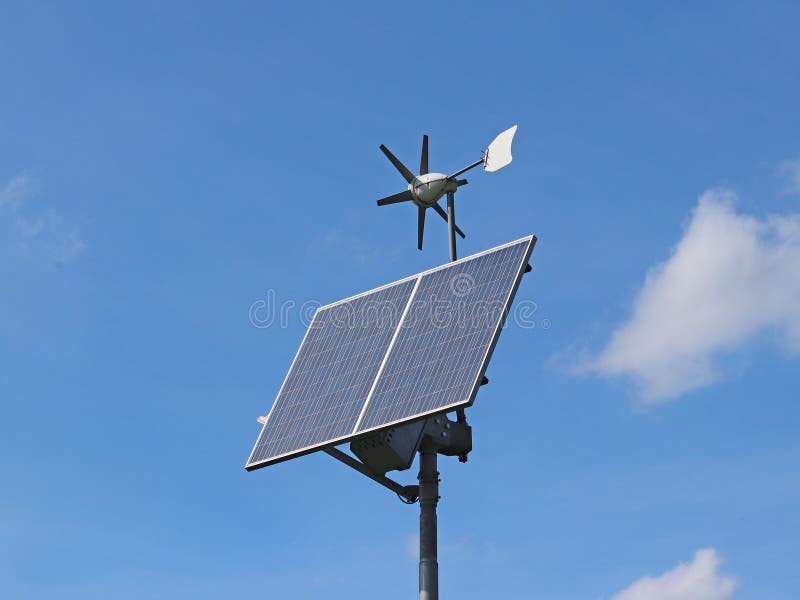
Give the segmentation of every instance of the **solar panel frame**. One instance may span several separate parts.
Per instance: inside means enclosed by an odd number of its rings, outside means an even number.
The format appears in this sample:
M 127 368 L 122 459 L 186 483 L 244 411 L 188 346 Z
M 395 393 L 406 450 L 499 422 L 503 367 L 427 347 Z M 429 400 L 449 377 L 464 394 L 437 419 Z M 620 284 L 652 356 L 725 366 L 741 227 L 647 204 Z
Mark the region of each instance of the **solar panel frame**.
M 248 471 L 264 467 L 330 447 L 386 429 L 421 420 L 436 414 L 441 414 L 472 405 L 476 396 L 504 325 L 509 311 L 522 279 L 523 274 L 537 240 L 536 236 L 531 235 L 428 270 L 346 298 L 319 307 L 305 333 L 276 398 L 250 454 L 245 467 Z M 526 241 L 528 242 L 518 267 L 512 284 L 503 304 L 503 308 L 481 362 L 478 374 L 469 394 L 463 401 L 385 423 L 363 430 L 359 430 L 362 421 L 396 341 L 402 331 L 405 320 L 414 300 L 417 291 L 424 277 L 439 271 L 451 268 L 457 264 L 465 264 L 480 257 Z M 321 312 L 412 280 L 416 281 L 405 305 L 366 397 L 353 431 L 349 434 L 294 450 L 263 460 L 252 463 L 252 459 L 264 431 L 268 426 L 284 389 L 313 327 L 313 323 Z

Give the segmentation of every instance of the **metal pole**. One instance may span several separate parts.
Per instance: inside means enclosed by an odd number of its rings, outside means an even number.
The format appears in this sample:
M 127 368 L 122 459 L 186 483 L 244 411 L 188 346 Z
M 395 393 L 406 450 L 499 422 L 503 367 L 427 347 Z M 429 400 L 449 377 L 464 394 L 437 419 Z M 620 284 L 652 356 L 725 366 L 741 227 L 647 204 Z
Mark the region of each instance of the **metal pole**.
M 427 439 L 423 439 L 419 452 L 420 457 L 419 486 L 420 520 L 419 543 L 419 600 L 438 600 L 437 517 L 437 507 L 439 499 L 439 477 L 437 448 Z M 457 260 L 455 229 L 454 191 L 447 193 L 447 208 L 450 261 Z M 465 421 L 463 409 L 459 409 L 458 414 L 459 422 Z
M 457 260 L 455 222 L 454 192 L 447 192 L 447 205 L 448 227 L 449 238 L 450 260 L 452 262 Z M 466 423 L 466 419 L 463 407 L 462 409 L 457 409 L 457 416 L 458 422 Z M 471 166 L 475 166 L 481 163 L 477 163 Z
M 437 516 L 436 511 L 439 498 L 438 488 L 439 478 L 437 467 L 437 452 L 435 447 L 426 440 L 420 449 L 419 495 L 420 511 L 420 533 L 419 588 L 419 600 L 438 600 L 437 526 Z
M 447 205 L 448 227 L 449 239 L 450 257 L 450 261 L 454 261 L 457 260 L 456 248 L 455 225 L 454 192 L 447 192 Z

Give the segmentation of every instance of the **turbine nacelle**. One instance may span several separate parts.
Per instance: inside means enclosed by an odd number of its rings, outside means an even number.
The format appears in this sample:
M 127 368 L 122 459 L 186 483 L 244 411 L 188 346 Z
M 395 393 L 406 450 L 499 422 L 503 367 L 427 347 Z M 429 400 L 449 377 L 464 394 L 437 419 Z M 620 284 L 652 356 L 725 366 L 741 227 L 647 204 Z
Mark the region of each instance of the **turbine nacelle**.
M 455 192 L 458 186 L 457 182 L 446 175 L 442 173 L 429 173 L 416 176 L 408 185 L 408 189 L 411 193 L 413 202 L 418 206 L 425 208 L 431 207 L 448 192 Z

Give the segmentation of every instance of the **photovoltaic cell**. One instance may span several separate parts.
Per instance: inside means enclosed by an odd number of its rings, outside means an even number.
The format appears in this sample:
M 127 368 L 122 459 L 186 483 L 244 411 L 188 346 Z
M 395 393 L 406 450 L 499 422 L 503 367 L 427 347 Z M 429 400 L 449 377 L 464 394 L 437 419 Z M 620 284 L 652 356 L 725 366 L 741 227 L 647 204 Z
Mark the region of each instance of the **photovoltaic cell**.
M 518 282 L 530 254 L 531 240 L 527 239 L 500 249 L 423 275 L 405 319 L 386 361 L 357 431 L 359 433 L 392 425 L 418 416 L 451 410 L 471 403 L 478 388 Z
M 252 452 L 247 467 L 267 461 L 272 462 L 289 453 L 300 453 L 319 444 L 327 443 L 352 434 L 363 406 L 415 283 L 412 278 L 357 297 L 349 301 L 321 308 L 316 313 Z
M 443 266 L 378 289 L 318 309 L 293 362 L 245 468 L 251 470 L 345 441 L 355 436 L 472 404 L 536 238 L 532 236 Z

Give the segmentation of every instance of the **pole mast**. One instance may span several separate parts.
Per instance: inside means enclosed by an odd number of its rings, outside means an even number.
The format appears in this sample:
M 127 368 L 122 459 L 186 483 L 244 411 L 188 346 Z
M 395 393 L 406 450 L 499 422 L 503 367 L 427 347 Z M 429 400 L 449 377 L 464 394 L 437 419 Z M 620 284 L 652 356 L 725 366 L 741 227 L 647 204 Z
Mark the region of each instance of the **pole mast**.
M 425 436 L 419 450 L 420 468 L 418 477 L 419 487 L 420 520 L 419 529 L 419 600 L 438 600 L 438 534 L 437 509 L 439 494 L 438 449 L 429 436 Z M 447 194 L 447 213 L 450 262 L 457 261 L 455 225 L 454 192 L 450 190 Z M 463 410 L 458 411 L 459 422 L 465 422 Z

